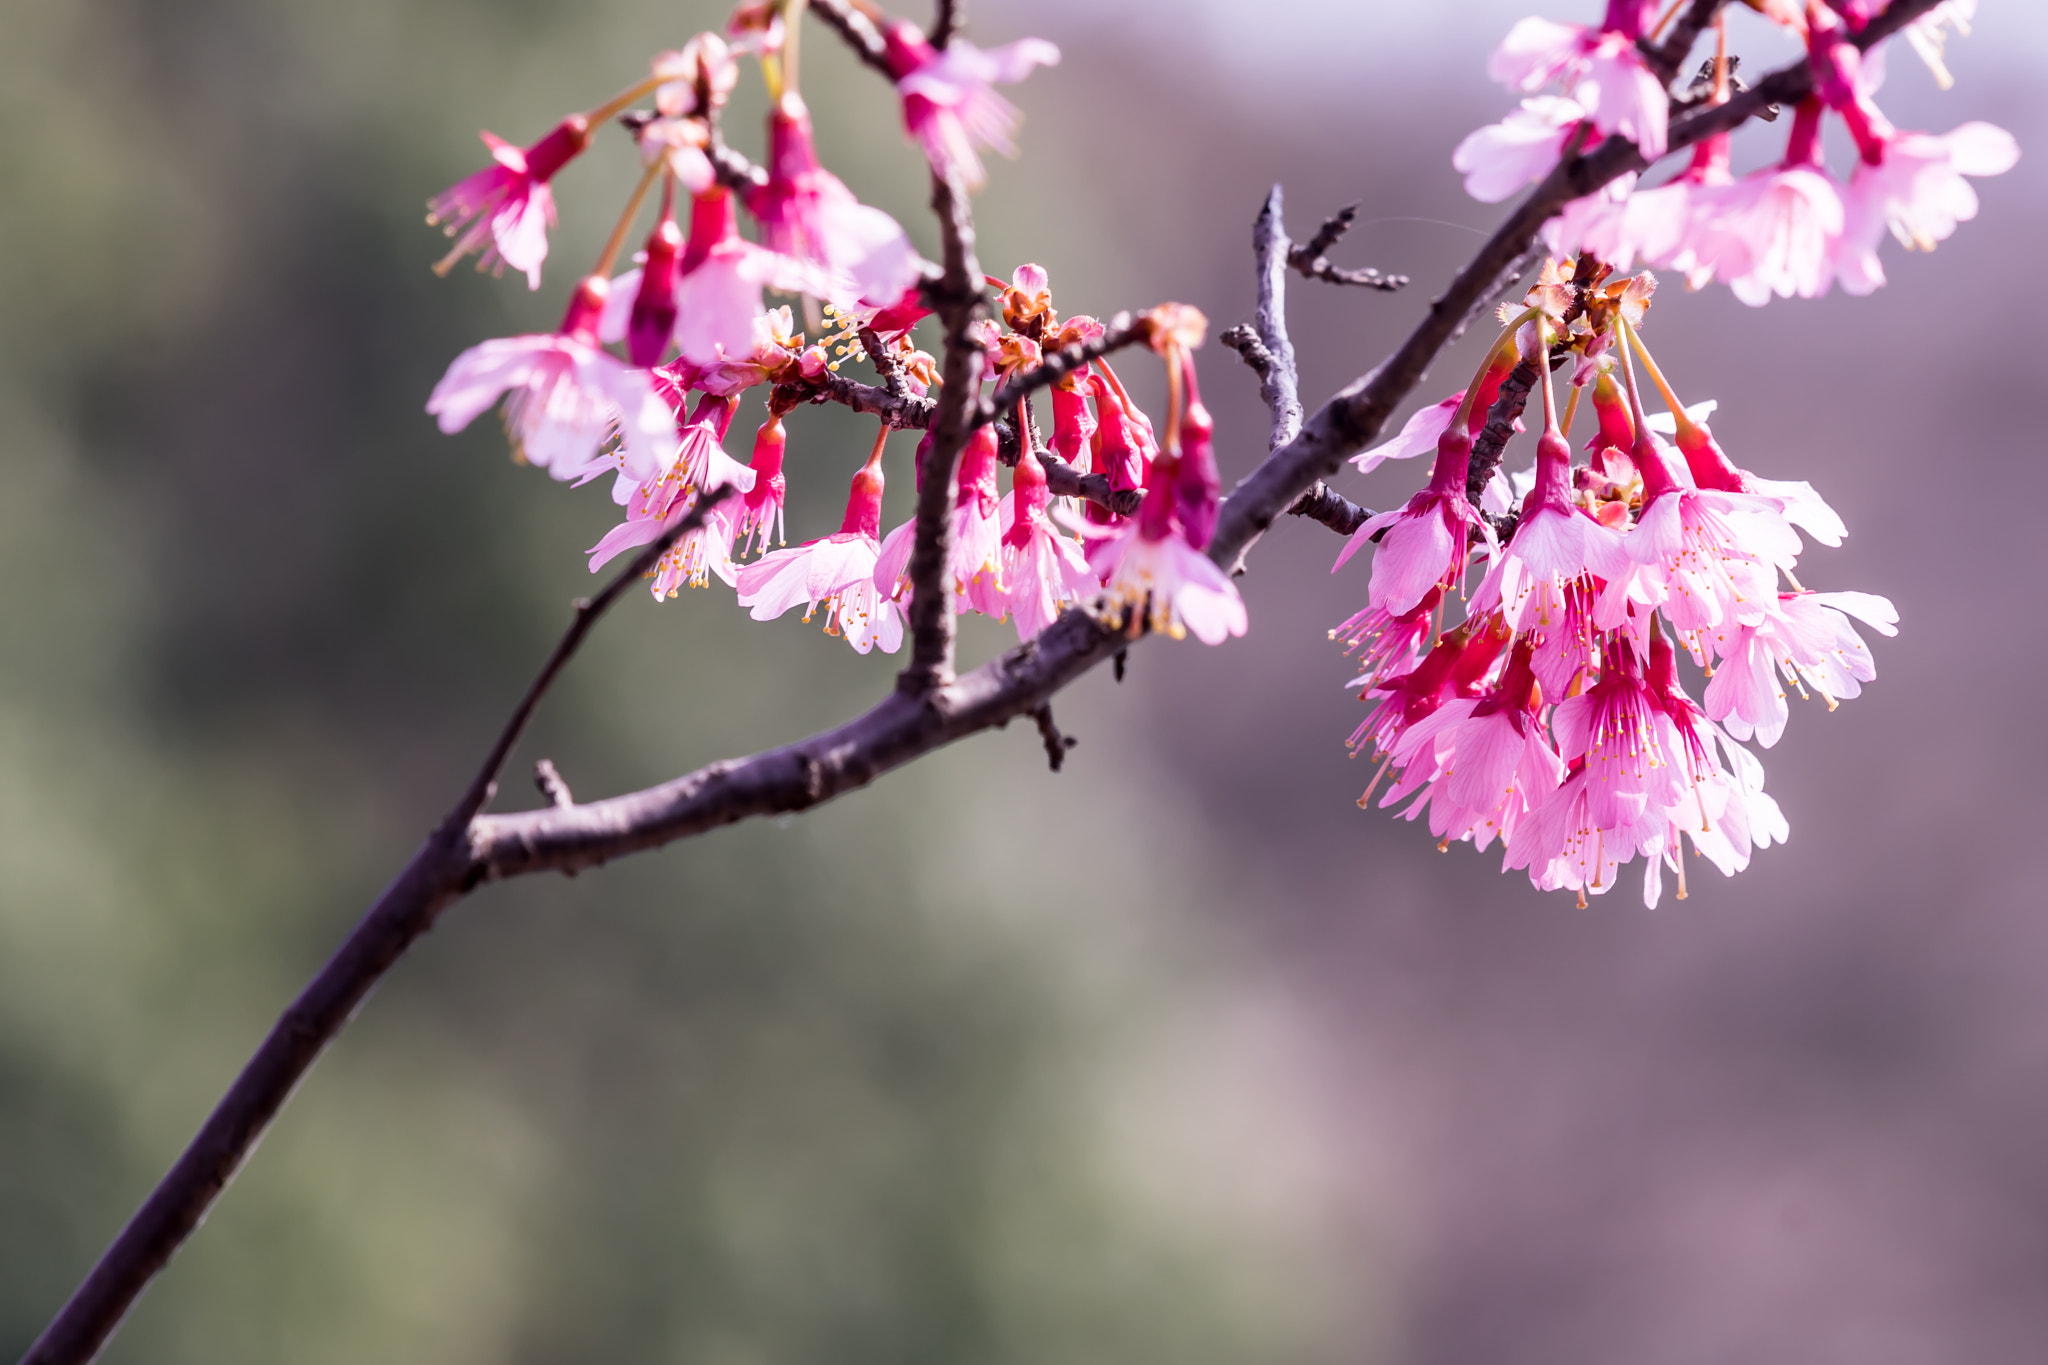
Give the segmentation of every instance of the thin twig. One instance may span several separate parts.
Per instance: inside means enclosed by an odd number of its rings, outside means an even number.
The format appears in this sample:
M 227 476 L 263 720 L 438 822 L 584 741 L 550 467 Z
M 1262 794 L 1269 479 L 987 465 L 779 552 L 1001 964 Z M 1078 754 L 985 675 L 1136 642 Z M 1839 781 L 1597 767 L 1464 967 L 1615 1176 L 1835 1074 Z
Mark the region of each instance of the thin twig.
M 1134 318 L 1128 312 L 1119 312 L 1108 320 L 1101 335 L 1086 342 L 1043 353 L 1040 364 L 1006 378 L 981 405 L 976 415 L 975 425 L 983 425 L 1010 411 L 1019 401 L 1040 390 L 1051 386 L 1096 359 L 1135 344 L 1149 343 L 1153 329 L 1151 317 L 1148 313 Z
M 1050 769 L 1054 774 L 1061 771 L 1068 752 L 1079 744 L 1078 740 L 1062 733 L 1055 722 L 1051 706 L 1049 702 L 1038 707 L 1031 713 L 1044 746 Z
M 537 760 L 534 766 L 536 786 L 555 808 L 566 808 L 575 805 L 572 791 L 551 760 L 544 757 Z
M 657 787 L 605 800 L 510 814 L 475 814 L 457 827 L 444 820 L 272 1031 L 184 1154 L 24 1359 L 22 1365 L 86 1365 L 104 1345 L 135 1298 L 205 1214 L 296 1084 L 382 976 L 446 906 L 486 881 L 541 871 L 571 872 L 746 818 L 802 810 L 858 787 L 939 747 L 1031 712 L 1092 667 L 1120 656 L 1132 642 L 1084 610 L 1069 610 L 1038 637 L 925 696 L 893 691 L 862 717 L 786 748 L 712 765 Z M 1563 163 L 1509 216 L 1389 359 L 1324 404 L 1294 439 L 1267 458 L 1226 500 L 1209 554 L 1225 565 L 1315 482 L 1372 441 L 1439 351 L 1526 261 L 1541 223 L 1568 202 L 1643 164 L 1633 145 L 1612 138 L 1596 152 Z M 1811 70 L 1802 60 L 1727 103 L 1672 120 L 1673 151 L 1733 126 L 1773 103 L 1794 103 L 1811 89 Z M 1938 0 L 1898 0 L 1853 39 L 1865 49 L 1932 9 Z M 658 560 L 643 556 L 623 577 L 629 580 Z M 844 0 L 811 0 L 821 15 Z
M 895 77 L 887 58 L 887 46 L 880 32 L 869 18 L 844 0 L 809 0 L 809 10 L 837 32 L 859 59 L 894 83 Z
M 1353 503 L 1318 480 L 1286 509 L 1289 515 L 1303 517 L 1320 523 L 1342 536 L 1349 537 L 1375 514 L 1372 510 Z
M 1258 337 L 1269 363 L 1261 373 L 1261 390 L 1271 416 L 1269 450 L 1276 449 L 1292 440 L 1299 430 L 1304 413 L 1299 394 L 1297 361 L 1286 322 L 1286 273 L 1293 254 L 1284 219 L 1284 197 L 1281 185 L 1274 184 L 1254 224 L 1253 241 L 1259 288 L 1255 317 Z M 1318 256 L 1327 247 L 1317 247 Z
M 1385 292 L 1399 290 L 1410 282 L 1406 275 L 1385 275 L 1372 268 L 1351 270 L 1338 267 L 1328 260 L 1327 253 L 1350 228 L 1360 206 L 1353 203 L 1328 219 L 1308 242 L 1292 246 L 1286 254 L 1287 264 L 1305 277 L 1341 285 L 1363 287 Z

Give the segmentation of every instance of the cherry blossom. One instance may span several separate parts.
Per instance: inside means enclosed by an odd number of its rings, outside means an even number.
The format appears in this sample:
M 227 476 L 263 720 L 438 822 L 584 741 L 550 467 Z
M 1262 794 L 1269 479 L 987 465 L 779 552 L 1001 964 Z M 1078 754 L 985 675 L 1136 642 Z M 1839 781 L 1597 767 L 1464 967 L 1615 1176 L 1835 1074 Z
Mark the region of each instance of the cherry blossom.
M 835 534 L 774 552 L 740 568 L 735 576 L 739 602 L 755 620 L 771 620 L 802 603 L 807 623 L 821 605 L 827 610 L 826 633 L 842 635 L 859 654 L 878 647 L 885 653 L 895 653 L 903 638 L 903 618 L 896 604 L 875 588 L 874 573 L 880 546 L 877 537 L 884 481 L 880 459 L 887 435 L 886 427 L 868 462 L 854 477 L 841 529 Z
M 748 206 L 761 225 L 763 244 L 771 250 L 820 268 L 828 278 L 828 297 L 845 306 L 879 307 L 894 302 L 918 282 L 924 267 L 903 228 L 889 214 L 860 202 L 844 183 L 820 164 L 815 150 L 810 117 L 801 97 L 790 89 L 772 106 L 769 122 L 768 182 L 748 197 Z
M 488 132 L 479 134 L 491 152 L 492 164 L 451 186 L 430 200 L 428 221 L 456 239 L 454 247 L 434 268 L 445 275 L 462 256 L 479 252 L 479 268 L 498 272 L 507 266 L 526 275 L 531 289 L 538 289 L 548 246 L 547 233 L 557 219 L 550 181 L 560 169 L 590 144 L 592 122 L 582 114 L 565 119 L 540 140 L 526 149 L 508 143 Z
M 1606 20 L 1599 29 L 1530 17 L 1517 22 L 1489 61 L 1488 74 L 1511 89 L 1530 94 L 1556 82 L 1574 102 L 1589 112 L 1592 125 L 1604 134 L 1623 137 L 1637 145 L 1647 159 L 1654 160 L 1666 151 L 1669 101 L 1661 81 L 1648 68 L 1635 44 L 1643 29 L 1645 7 L 1631 0 L 1611 0 Z
M 574 295 L 560 332 L 485 341 L 456 357 L 426 404 L 444 433 L 458 432 L 505 395 L 504 418 L 517 457 L 563 480 L 579 479 L 611 466 L 599 448 L 613 432 L 618 436 L 618 460 L 652 468 L 674 449 L 676 427 L 669 408 L 656 393 L 648 373 L 628 366 L 600 348 L 594 328 L 609 287 L 602 275 L 584 278 Z
M 1094 597 L 1100 585 L 1077 540 L 1060 533 L 1047 514 L 1049 499 L 1043 467 L 1034 453 L 1022 454 L 1014 472 L 1012 492 L 1003 499 L 1001 511 L 1002 580 L 1006 584 L 1005 601 L 1020 640 L 1031 640 L 1044 630 L 1068 604 Z
M 993 89 L 994 84 L 1021 82 L 1035 66 L 1055 66 L 1061 57 L 1057 46 L 1034 37 L 984 51 L 955 35 L 944 50 L 935 49 L 920 30 L 905 20 L 885 26 L 886 57 L 901 97 L 906 128 L 923 149 L 935 173 L 958 178 L 970 189 L 979 188 L 987 179 L 977 148 L 986 147 L 1015 156 L 1012 136 L 1019 116 L 1014 106 Z

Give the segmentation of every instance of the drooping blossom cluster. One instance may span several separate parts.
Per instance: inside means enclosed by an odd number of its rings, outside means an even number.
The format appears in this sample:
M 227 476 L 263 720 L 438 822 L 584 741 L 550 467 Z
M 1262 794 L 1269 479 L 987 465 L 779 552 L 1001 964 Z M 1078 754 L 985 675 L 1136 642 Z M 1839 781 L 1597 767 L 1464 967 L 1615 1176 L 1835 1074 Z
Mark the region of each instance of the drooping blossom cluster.
M 1443 842 L 1502 843 L 1505 869 L 1525 869 L 1537 887 L 1599 894 L 1614 885 L 1619 864 L 1644 859 L 1646 902 L 1656 904 L 1667 869 L 1685 894 L 1685 847 L 1729 874 L 1788 831 L 1745 741 L 1774 745 L 1788 718 L 1787 688 L 1835 703 L 1856 696 L 1875 671 L 1857 623 L 1890 635 L 1898 618 L 1887 600 L 1865 593 L 1808 591 L 1794 574 L 1806 537 L 1835 546 L 1845 533 L 1839 518 L 1807 483 L 1766 479 L 1732 463 L 1705 421 L 1713 405 L 1683 406 L 1640 335 L 1656 282 L 1647 274 L 1612 281 L 1589 262 L 1552 262 L 1489 354 L 1468 394 L 1479 395 L 1505 363 L 1537 369 L 1544 418 L 1532 469 L 1482 498 L 1500 517 L 1468 500 L 1475 436 L 1487 407 L 1458 395 L 1419 413 L 1392 443 L 1357 458 L 1360 465 L 1419 454 L 1433 435 L 1435 462 L 1429 484 L 1403 507 L 1364 522 L 1335 566 L 1376 540 L 1365 607 L 1332 633 L 1360 658 L 1359 696 L 1370 708 L 1350 743 L 1377 766 L 1360 805 L 1401 806 Z M 1590 405 L 1593 430 L 1576 465 L 1569 430 Z M 1571 396 L 1560 417 L 1549 370 L 1566 365 Z M 1679 675 L 1686 658 L 1708 679 L 1696 701 Z M 1646 386 L 1666 410 L 1648 411 Z
M 1610 0 L 1602 25 L 1592 28 L 1528 18 L 1515 25 L 1492 58 L 1489 73 L 1526 99 L 1503 121 L 1469 135 L 1452 157 L 1474 198 L 1494 203 L 1545 177 L 1569 151 L 1586 151 L 1612 136 L 1632 141 L 1653 166 L 1570 203 L 1543 230 L 1553 255 L 1591 254 L 1624 270 L 1640 264 L 1676 272 L 1694 289 L 1718 280 L 1751 306 L 1779 297 L 1817 298 L 1838 283 L 1849 294 L 1868 294 L 1886 282 L 1878 251 L 1888 234 L 1910 250 L 1931 250 L 1979 210 L 1970 178 L 2001 174 L 2015 163 L 2019 151 L 2009 132 L 1973 121 L 1940 135 L 1895 129 L 1875 103 L 1883 49 L 1866 55 L 1853 40 L 1880 7 L 1856 0 L 1762 0 L 1750 6 L 1806 46 L 1814 90 L 1792 113 L 1781 158 L 1744 176 L 1733 174 L 1730 133 L 1720 132 L 1695 143 L 1685 167 L 1658 181 L 1655 164 L 1667 151 L 1671 102 L 1646 53 L 1654 0 Z M 1968 27 L 1975 0 L 1949 0 L 1907 27 L 1906 36 L 1946 87 L 1951 81 L 1941 56 L 1946 26 Z M 1697 97 L 1708 104 L 1726 103 L 1733 91 L 1726 11 L 1718 20 L 1718 49 Z M 1823 157 L 1823 132 L 1831 115 L 1847 130 L 1856 158 L 1845 177 L 1830 170 Z
M 786 544 L 788 413 L 830 395 L 834 372 L 855 355 L 871 361 L 899 400 L 918 401 L 939 384 L 938 366 L 912 336 L 929 312 L 922 289 L 933 273 L 893 217 L 863 202 L 820 161 L 795 69 L 801 4 L 743 3 L 724 34 L 707 33 L 653 61 L 649 77 L 521 150 L 486 133 L 494 164 L 434 199 L 431 218 L 457 239 L 441 270 L 473 252 L 483 268 L 515 267 L 537 288 L 556 211 L 549 181 L 614 115 L 632 133 L 644 172 L 596 266 L 575 286 L 563 324 L 553 333 L 487 341 L 457 357 L 427 404 L 445 432 L 459 431 L 498 403 L 517 457 L 577 486 L 605 477 L 623 519 L 588 552 L 591 571 L 663 539 L 713 500 L 652 568 L 656 599 L 718 581 L 759 621 L 799 608 L 860 651 L 895 652 L 903 638 L 914 521 L 883 531 L 884 456 L 893 427 L 886 416 L 867 460 L 854 474 L 838 531 Z M 1166 363 L 1171 396 L 1164 443 L 1106 358 L 1066 369 L 1050 387 L 1051 435 L 1041 437 L 1030 400 L 975 427 L 959 460 L 949 570 L 955 608 L 1008 620 L 1027 641 L 1076 603 L 1128 624 L 1217 643 L 1246 629 L 1245 608 L 1229 578 L 1202 554 L 1215 525 L 1218 491 L 1210 419 L 1199 398 L 1192 355 L 1206 328 L 1200 313 L 1170 304 L 1147 317 L 1145 331 Z M 956 37 L 939 49 L 912 23 L 879 21 L 907 132 L 939 175 L 966 187 L 986 179 L 978 148 L 1012 152 L 1017 113 L 992 87 L 1058 61 L 1057 49 L 1036 39 L 985 52 Z M 998 305 L 977 330 L 992 381 L 1032 371 L 1047 353 L 1102 337 L 1097 319 L 1057 315 L 1044 270 L 1028 265 L 993 285 Z M 770 99 L 762 170 L 732 172 L 719 125 L 745 56 L 757 61 Z M 1137 516 L 1052 495 L 1048 471 L 1057 466 L 1068 484 L 1096 472 L 1112 495 L 1147 494 Z M 724 443 L 751 390 L 767 396 L 747 464 L 728 456 Z M 651 200 L 655 221 L 631 267 L 614 274 L 631 231 Z M 812 343 L 796 327 L 796 307 L 830 320 L 826 336 Z M 917 447 L 920 484 L 932 438 Z M 804 301 L 769 308 L 770 292 Z

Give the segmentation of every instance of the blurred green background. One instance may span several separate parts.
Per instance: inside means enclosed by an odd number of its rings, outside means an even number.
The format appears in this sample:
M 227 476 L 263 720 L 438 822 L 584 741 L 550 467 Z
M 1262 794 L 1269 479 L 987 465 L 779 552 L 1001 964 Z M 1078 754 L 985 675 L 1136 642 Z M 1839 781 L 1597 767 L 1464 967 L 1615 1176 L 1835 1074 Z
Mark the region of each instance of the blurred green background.
M 1147 645 L 1123 686 L 1090 677 L 1058 709 L 1083 745 L 1055 778 L 1027 728 L 978 739 L 802 819 L 738 828 L 584 877 L 491 888 L 456 909 L 374 997 L 108 1353 L 109 1361 L 1272 1362 L 2031 1362 L 2048 1327 L 2048 938 L 2034 861 L 2048 736 L 2027 707 L 2047 655 L 2022 595 L 2048 571 L 2037 538 L 1995 511 L 2048 500 L 2031 415 L 2040 183 L 2027 160 L 1933 259 L 1895 256 L 1883 295 L 1748 312 L 1718 293 L 1660 296 L 1651 337 L 1686 394 L 1722 398 L 1716 431 L 1761 473 L 1815 479 L 1852 523 L 1849 547 L 1814 557 L 1813 585 L 1889 592 L 1907 616 L 1870 692 L 1830 718 L 1806 707 L 1767 762 L 1795 841 L 1651 916 L 1626 886 L 1584 914 L 1352 803 L 1363 776 L 1342 755 L 1357 709 L 1324 633 L 1363 593 L 1318 527 L 1281 527 L 1246 581 L 1254 634 L 1226 650 Z M 511 464 L 492 422 L 443 439 L 420 408 L 449 358 L 482 337 L 552 325 L 632 173 L 615 138 L 565 172 L 547 285 L 432 274 L 424 199 L 481 162 L 477 127 L 527 141 L 722 16 L 723 6 L 277 0 L 0 0 L 0 1057 L 0 1356 L 22 1350 L 183 1144 L 273 1018 L 450 801 L 589 581 L 581 559 L 615 509 Z M 1286 180 L 1297 233 L 1354 198 L 1369 206 L 1342 259 L 1416 276 L 1407 296 L 1296 291 L 1307 392 L 1319 396 L 1376 361 L 1498 214 L 1460 198 L 1448 149 L 1504 106 L 1481 64 L 1519 5 L 984 0 L 976 35 L 1053 37 L 1067 61 L 1023 86 L 1025 160 L 997 164 L 981 207 L 985 267 L 1046 263 L 1065 312 L 1191 300 L 1220 328 L 1250 314 L 1249 222 L 1268 183 Z M 755 627 L 715 591 L 624 603 L 552 696 L 498 803 L 524 804 L 530 759 L 550 755 L 581 795 L 616 792 L 833 724 L 888 687 L 894 670 L 789 619 Z M 1900 54 L 1886 104 L 1909 126 L 1994 117 L 2040 147 L 2039 16 L 2001 3 L 1951 55 L 1963 86 L 1944 96 Z M 883 89 L 817 33 L 804 65 L 827 162 L 926 241 L 920 172 Z M 867 447 L 860 425 L 808 410 L 793 424 L 791 532 L 817 534 Z M 1252 383 L 1213 347 L 1203 369 L 1230 480 L 1264 447 Z M 1347 493 L 1384 507 L 1420 475 L 1394 468 Z M 748 148 L 760 95 L 744 83 L 731 131 Z M 892 458 L 892 513 L 908 506 L 908 440 Z

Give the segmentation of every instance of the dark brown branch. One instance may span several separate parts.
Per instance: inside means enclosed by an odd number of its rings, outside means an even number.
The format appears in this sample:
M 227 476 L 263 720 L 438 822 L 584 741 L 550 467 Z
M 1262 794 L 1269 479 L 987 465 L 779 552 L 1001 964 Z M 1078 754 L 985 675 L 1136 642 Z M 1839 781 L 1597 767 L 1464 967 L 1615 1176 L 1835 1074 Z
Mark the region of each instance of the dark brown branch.
M 894 355 L 871 326 L 862 326 L 858 332 L 858 337 L 870 362 L 884 382 L 884 386 L 891 397 L 900 400 L 911 397 L 907 378 L 901 360 Z
M 964 21 L 964 0 L 938 0 L 935 22 L 929 36 L 929 40 L 935 48 L 943 50 L 948 46 L 954 34 L 960 30 Z
M 596 598 L 578 603 L 571 623 L 513 712 L 465 791 L 331 959 L 283 1014 L 171 1170 L 112 1243 L 84 1282 L 24 1356 L 21 1365 L 83 1365 L 97 1355 L 139 1294 L 201 1221 L 307 1070 L 384 974 L 434 922 L 440 911 L 478 883 L 470 847 L 472 824 L 493 793 L 505 759 L 523 733 L 538 703 L 594 625 L 628 588 L 646 576 L 681 537 L 697 527 L 730 489 L 705 500 L 616 576 Z
M 1728 0 L 1692 0 L 1680 14 L 1662 43 L 1653 45 L 1646 40 L 1639 40 L 1637 46 L 1651 69 L 1667 87 L 1681 70 L 1699 35 L 1712 22 Z
M 571 872 L 745 818 L 808 809 L 958 739 L 1031 713 L 1086 670 L 1120 655 L 1132 642 L 1084 610 L 1070 610 L 1033 641 L 923 695 L 896 690 L 863 716 L 795 745 L 706 768 L 642 792 L 566 807 L 453 819 L 470 806 L 467 792 L 307 989 L 284 1014 L 190 1146 L 30 1351 L 22 1365 L 84 1365 L 97 1354 L 135 1298 L 204 1215 L 300 1078 L 385 972 L 448 904 L 488 880 L 543 871 Z M 1226 565 L 1303 492 L 1377 437 L 1390 412 L 1411 392 L 1437 353 L 1480 307 L 1523 269 L 1541 224 L 1567 201 L 1643 164 L 1632 146 L 1612 138 L 1595 153 L 1560 165 L 1509 217 L 1387 360 L 1324 404 L 1296 437 L 1243 479 L 1225 502 L 1209 554 Z M 1800 61 L 1725 104 L 1673 119 L 1670 146 L 1680 149 L 1778 103 L 1793 103 L 1810 89 L 1810 69 Z M 1898 0 L 1854 40 L 1865 49 L 1931 9 L 1938 0 Z M 510 744 L 499 744 L 482 773 L 486 794 Z M 658 561 L 657 544 L 620 577 L 630 581 Z M 818 12 L 847 14 L 843 0 L 811 0 Z
M 1039 365 L 1012 375 L 1001 383 L 980 407 L 975 424 L 982 425 L 1008 413 L 1019 401 L 1040 390 L 1049 387 L 1096 359 L 1135 344 L 1150 342 L 1153 322 L 1148 314 L 1134 318 L 1127 312 L 1119 312 L 1108 321 L 1100 337 L 1043 354 Z
M 967 191 L 956 175 L 933 172 L 931 205 L 941 227 L 943 273 L 926 288 L 945 331 L 941 394 L 930 423 L 930 443 L 922 470 L 908 571 L 910 598 L 907 609 L 911 656 L 897 683 L 909 695 L 924 697 L 953 681 L 956 628 L 952 586 L 948 583 L 957 464 L 979 416 L 980 388 L 988 359 L 973 335 L 973 326 L 987 311 L 982 276 L 975 254 L 975 234 Z
M 888 63 L 886 44 L 880 32 L 869 18 L 844 0 L 809 0 L 809 10 L 837 32 L 858 58 L 892 82 L 896 79 Z
M 1288 507 L 1288 514 L 1307 518 L 1320 523 L 1347 538 L 1376 513 L 1351 502 L 1318 481 Z
M 742 153 L 727 145 L 721 138 L 715 140 L 707 153 L 719 183 L 745 197 L 766 185 L 769 178 L 767 171 L 754 163 Z
M 1054 774 L 1061 771 L 1068 752 L 1078 745 L 1079 741 L 1062 733 L 1055 722 L 1050 702 L 1035 709 L 1032 714 L 1045 749 L 1050 769 Z
M 1404 288 L 1410 281 L 1406 275 L 1384 275 L 1376 269 L 1349 270 L 1338 267 L 1328 260 L 1327 253 L 1349 229 L 1355 219 L 1359 206 L 1353 203 L 1329 218 L 1307 243 L 1292 246 L 1287 255 L 1287 264 L 1305 277 L 1336 284 L 1363 287 L 1388 292 Z
M 898 396 L 881 387 L 864 384 L 827 369 L 815 378 L 808 377 L 785 381 L 775 386 L 774 401 L 789 407 L 808 402 L 816 404 L 835 402 L 858 413 L 879 417 L 894 429 L 924 429 L 930 425 L 936 405 L 932 400 L 907 393 Z

